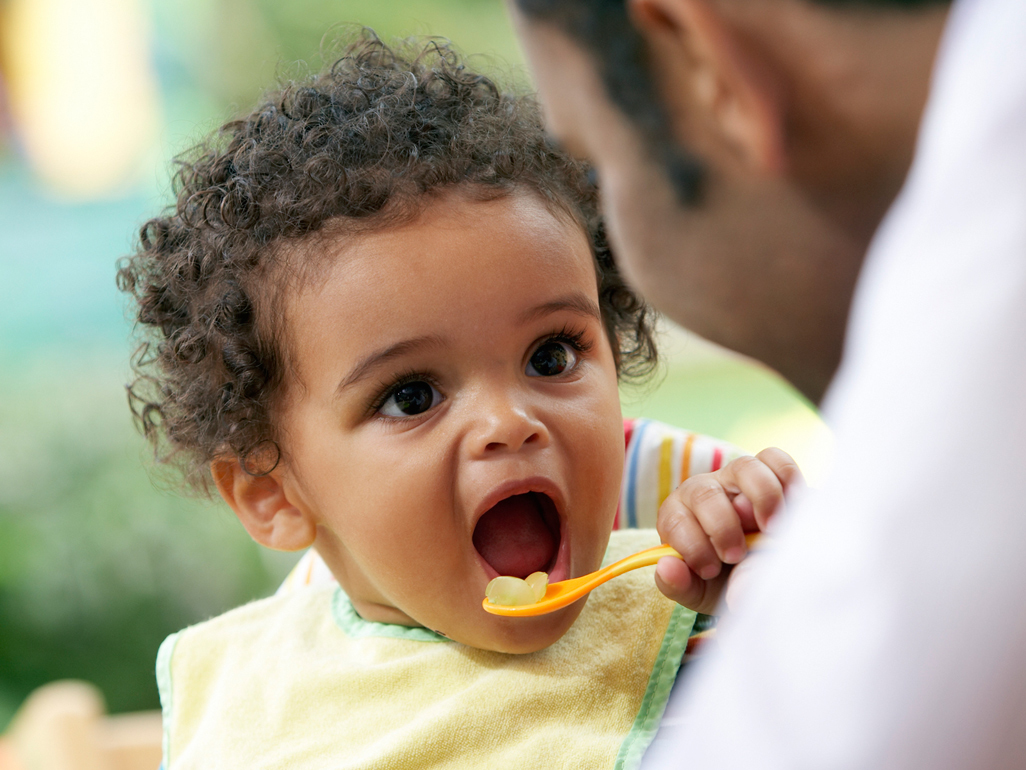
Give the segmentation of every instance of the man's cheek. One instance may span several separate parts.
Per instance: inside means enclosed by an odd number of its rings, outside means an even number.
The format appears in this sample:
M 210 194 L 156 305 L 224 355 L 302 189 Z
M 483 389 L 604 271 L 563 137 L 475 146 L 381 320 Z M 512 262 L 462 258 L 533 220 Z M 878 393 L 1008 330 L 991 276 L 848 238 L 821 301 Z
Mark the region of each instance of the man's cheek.
M 631 221 L 629 213 L 620 209 L 614 204 L 607 204 L 605 212 L 609 241 L 615 255 L 617 267 L 622 277 L 632 288 L 640 289 L 642 294 L 646 294 L 645 287 L 646 273 L 641 228 Z

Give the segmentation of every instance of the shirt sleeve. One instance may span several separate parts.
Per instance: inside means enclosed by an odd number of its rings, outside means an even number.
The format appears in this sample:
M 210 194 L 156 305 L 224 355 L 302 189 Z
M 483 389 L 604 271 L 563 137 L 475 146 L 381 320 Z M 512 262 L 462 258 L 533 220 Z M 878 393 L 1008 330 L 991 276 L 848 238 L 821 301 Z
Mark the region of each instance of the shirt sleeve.
M 1026 164 L 1026 4 L 1019 0 L 955 2 L 911 176 L 875 243 L 860 278 L 843 366 L 823 412 L 836 437 L 834 466 L 819 490 L 807 490 L 775 523 L 774 542 L 754 569 L 737 611 L 722 620 L 717 646 L 685 681 L 673 737 L 646 757 L 645 768 L 697 767 L 755 770 L 994 770 L 1026 767 L 1026 558 Z
M 626 455 L 619 508 L 613 529 L 640 528 L 655 528 L 658 509 L 667 496 L 681 483 L 692 476 L 717 470 L 734 459 L 746 453 L 727 442 L 651 420 L 638 419 L 625 421 Z

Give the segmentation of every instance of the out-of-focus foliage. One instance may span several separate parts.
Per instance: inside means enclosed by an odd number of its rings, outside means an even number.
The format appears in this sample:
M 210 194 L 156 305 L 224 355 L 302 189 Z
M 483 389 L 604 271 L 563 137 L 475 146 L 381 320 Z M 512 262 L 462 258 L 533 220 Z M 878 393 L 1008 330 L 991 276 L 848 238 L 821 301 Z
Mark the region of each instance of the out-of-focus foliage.
M 390 0 L 386 2 L 305 0 L 283 3 L 276 0 L 153 0 L 157 27 L 156 58 L 169 109 L 168 142 L 172 149 L 182 149 L 197 120 L 210 121 L 222 119 L 227 111 L 251 105 L 271 84 L 305 68 L 317 69 L 333 60 L 339 38 L 353 34 L 359 26 L 369 26 L 385 39 L 415 35 L 445 36 L 465 52 L 474 56 L 472 65 L 487 72 L 499 72 L 523 84 L 526 80 L 521 57 L 501 3 L 494 0 Z
M 249 543 L 225 507 L 184 500 L 155 490 L 143 466 L 139 441 L 126 418 L 118 380 L 119 360 L 96 359 L 85 369 L 80 361 L 40 361 L 0 376 L 0 424 L 3 428 L 0 450 L 0 620 L 0 702 L 15 703 L 38 684 L 58 677 L 86 678 L 101 686 L 112 706 L 120 710 L 154 707 L 151 677 L 155 647 L 171 631 L 272 591 L 293 558 L 264 552 Z

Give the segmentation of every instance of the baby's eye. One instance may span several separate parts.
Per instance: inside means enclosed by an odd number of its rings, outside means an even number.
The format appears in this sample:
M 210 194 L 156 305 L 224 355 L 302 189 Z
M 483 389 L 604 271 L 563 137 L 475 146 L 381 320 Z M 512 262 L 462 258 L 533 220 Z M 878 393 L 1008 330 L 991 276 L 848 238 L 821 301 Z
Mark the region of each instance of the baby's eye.
M 550 377 L 565 373 L 573 368 L 577 361 L 577 353 L 569 344 L 555 339 L 551 339 L 541 344 L 534 352 L 529 360 L 526 370 L 528 376 Z
M 396 388 L 380 408 L 379 412 L 385 416 L 394 417 L 415 416 L 427 411 L 433 406 L 441 401 L 441 396 L 436 389 L 427 382 L 419 380 L 405 383 Z

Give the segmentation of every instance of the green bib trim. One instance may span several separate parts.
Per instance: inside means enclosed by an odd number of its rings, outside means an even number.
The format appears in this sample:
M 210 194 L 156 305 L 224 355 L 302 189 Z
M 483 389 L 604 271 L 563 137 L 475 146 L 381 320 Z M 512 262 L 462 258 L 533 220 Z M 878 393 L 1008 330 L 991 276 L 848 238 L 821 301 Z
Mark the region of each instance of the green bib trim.
M 167 637 L 159 647 L 156 662 L 156 677 L 162 712 L 162 755 L 166 766 L 170 750 L 170 725 L 172 710 L 172 690 L 171 661 L 175 646 L 181 635 L 180 631 Z
M 329 770 L 339 766 L 340 749 L 350 768 L 398 767 L 470 770 L 485 767 L 507 770 L 548 766 L 636 770 L 658 731 L 696 616 L 658 593 L 647 568 L 602 586 L 565 636 L 550 647 L 529 655 L 513 656 L 451 644 L 430 644 L 449 640 L 434 631 L 363 620 L 339 586 L 323 586 L 254 602 L 171 636 L 158 652 L 157 676 L 165 720 L 164 768 L 177 770 L 247 770 L 257 765 L 278 768 L 293 766 Z M 613 536 L 610 557 L 635 552 L 657 540 L 654 531 Z
M 341 588 L 337 588 L 332 597 L 331 605 L 332 617 L 337 626 L 350 638 L 390 638 L 424 642 L 450 642 L 447 638 L 424 627 L 413 627 L 369 621 L 360 617 L 351 602 Z
M 696 618 L 696 613 L 679 605 L 674 608 L 646 689 L 641 706 L 630 731 L 622 743 L 614 765 L 614 770 L 634 770 L 638 768 L 646 751 L 652 743 L 667 705 L 670 692 L 675 682 L 686 648 L 687 642 Z

